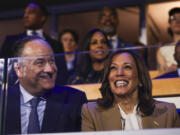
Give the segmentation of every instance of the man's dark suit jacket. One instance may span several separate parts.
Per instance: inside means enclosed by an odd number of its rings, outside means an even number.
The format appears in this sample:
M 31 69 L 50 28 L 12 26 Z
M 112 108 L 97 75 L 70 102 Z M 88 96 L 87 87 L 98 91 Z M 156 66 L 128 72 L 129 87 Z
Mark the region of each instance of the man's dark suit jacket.
M 67 65 L 65 58 L 65 55 L 63 55 L 59 54 L 61 55 L 56 55 L 56 65 L 58 69 L 58 72 L 56 80 L 56 84 L 59 85 L 65 85 L 69 84 L 70 85 L 68 82 L 69 79 L 76 71 L 77 55 L 75 55 L 75 58 L 73 62 L 73 69 L 69 71 L 68 72 Z
M 41 129 L 41 133 L 46 133 L 65 132 L 80 131 L 81 127 L 81 108 L 83 104 L 83 103 L 87 102 L 87 97 L 86 99 L 85 93 L 82 92 L 70 87 L 60 86 L 55 86 L 54 88 L 47 93 L 45 97 L 46 97 L 47 101 L 42 125 Z M 6 134 L 20 134 L 21 132 L 21 120 L 20 115 L 21 117 L 20 110 L 20 91 L 19 84 L 9 88 L 8 91 L 7 109 L 6 116 L 6 124 L 5 130 Z
M 135 53 L 139 52 L 137 51 L 139 50 L 133 50 L 135 49 L 131 47 L 135 47 L 135 45 L 126 41 L 121 40 L 118 36 L 118 44 L 116 50 L 123 48 L 124 48 L 128 49 L 126 48 L 131 49 L 128 51 L 131 51 Z M 111 39 L 110 42 L 111 50 L 113 47 L 112 46 Z
M 119 38 L 118 39 L 118 47 L 116 48 L 121 48 L 130 47 L 134 47 L 136 46 L 128 42 L 124 41 Z
M 168 78 L 174 78 L 179 77 L 178 74 L 178 72 L 176 71 L 172 71 L 174 72 L 170 72 L 157 77 L 155 79 Z
M 26 32 L 23 33 L 15 35 L 11 35 L 7 36 L 2 45 L 0 53 L 0 58 L 10 58 L 14 56 L 14 52 L 13 47 L 14 43 L 20 39 L 24 38 L 26 35 L 27 37 Z M 49 36 L 47 34 L 43 33 L 43 35 L 45 39 L 51 46 L 54 52 L 54 53 L 58 53 L 60 52 L 60 48 L 58 43 L 57 41 L 53 39 Z

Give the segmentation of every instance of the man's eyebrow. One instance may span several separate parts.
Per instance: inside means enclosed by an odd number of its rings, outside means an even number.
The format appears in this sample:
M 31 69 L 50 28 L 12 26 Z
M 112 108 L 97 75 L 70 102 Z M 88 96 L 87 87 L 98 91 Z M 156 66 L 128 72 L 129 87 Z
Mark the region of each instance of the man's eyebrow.
M 36 58 L 34 61 L 46 60 L 44 59 L 48 58 L 46 59 L 56 59 L 52 56 L 48 57 L 49 58 L 45 57 Z
M 42 61 L 46 58 L 38 58 L 34 60 L 34 62 L 38 61 Z
M 44 60 L 44 58 L 38 58 L 35 60 Z

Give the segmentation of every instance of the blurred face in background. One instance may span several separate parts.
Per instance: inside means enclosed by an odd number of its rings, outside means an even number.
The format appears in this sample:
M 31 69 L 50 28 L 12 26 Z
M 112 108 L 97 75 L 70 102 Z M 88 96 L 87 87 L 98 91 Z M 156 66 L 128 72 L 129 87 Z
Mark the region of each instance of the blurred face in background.
M 61 41 L 63 46 L 64 52 L 68 53 L 69 52 L 75 52 L 77 50 L 78 46 L 78 45 L 75 40 L 72 34 L 68 32 L 66 33 L 64 33 L 61 38 Z
M 175 13 L 171 16 L 170 17 L 170 27 L 173 33 L 176 34 L 180 34 L 180 13 Z
M 23 22 L 24 26 L 26 29 L 30 29 L 34 30 L 42 28 L 43 25 L 46 19 L 46 16 L 43 15 L 41 9 L 38 7 L 39 6 L 33 3 L 32 3 L 30 4 L 26 7 L 26 8 L 24 12 Z
M 92 60 L 100 60 L 100 61 L 105 59 L 108 54 L 109 46 L 108 48 L 107 42 L 104 36 L 101 32 L 95 32 L 92 37 L 90 41 L 89 52 L 90 50 L 90 56 Z
M 116 34 L 118 22 L 118 18 L 117 17 L 113 12 L 111 9 L 106 8 L 104 9 L 103 10 L 100 15 L 100 21 L 99 19 L 100 28 L 109 36 L 114 36 L 112 35 Z

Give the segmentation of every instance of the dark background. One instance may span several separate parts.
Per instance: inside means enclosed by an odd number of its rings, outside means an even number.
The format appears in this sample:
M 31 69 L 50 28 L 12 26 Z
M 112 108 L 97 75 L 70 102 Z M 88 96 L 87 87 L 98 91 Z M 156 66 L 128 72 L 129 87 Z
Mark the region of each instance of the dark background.
M 76 4 L 87 3 L 92 3 L 96 2 L 104 4 L 108 3 L 112 5 L 117 3 L 117 1 L 120 5 L 125 6 L 130 6 L 144 4 L 152 3 L 156 3 L 170 1 L 177 1 L 175 0 L 35 0 L 38 1 L 43 2 L 46 6 L 51 7 L 51 6 L 66 5 Z M 25 5 L 31 1 L 34 1 L 32 0 L 1 0 L 0 3 L 0 11 L 2 12 L 6 11 L 10 11 L 19 9 L 23 9 Z

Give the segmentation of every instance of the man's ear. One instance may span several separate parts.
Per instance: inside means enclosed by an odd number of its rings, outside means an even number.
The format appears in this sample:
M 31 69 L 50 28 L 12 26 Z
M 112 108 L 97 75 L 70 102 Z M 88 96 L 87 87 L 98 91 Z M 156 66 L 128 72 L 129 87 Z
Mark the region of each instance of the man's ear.
M 13 68 L 14 66 L 14 69 L 18 78 L 22 78 L 23 76 L 23 68 L 22 64 L 21 64 L 17 62 L 15 62 Z

